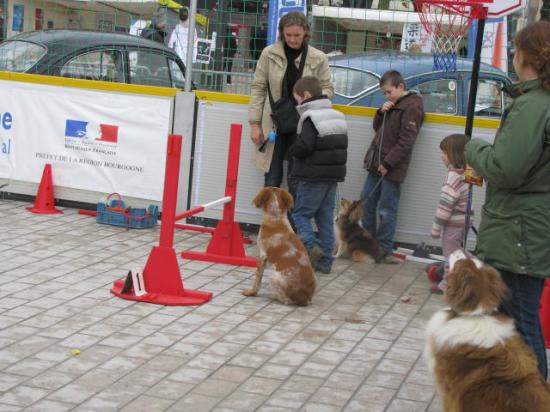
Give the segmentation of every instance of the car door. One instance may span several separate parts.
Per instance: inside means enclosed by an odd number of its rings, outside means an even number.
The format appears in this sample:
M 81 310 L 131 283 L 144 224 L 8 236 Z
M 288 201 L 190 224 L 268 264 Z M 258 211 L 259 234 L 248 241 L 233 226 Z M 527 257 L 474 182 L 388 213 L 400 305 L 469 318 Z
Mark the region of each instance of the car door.
M 476 96 L 475 111 L 475 117 L 500 118 L 506 105 L 511 100 L 502 90 L 505 85 L 510 83 L 509 79 L 494 73 L 485 72 L 481 72 L 479 76 L 479 82 Z M 463 86 L 464 88 L 464 115 L 467 115 L 467 106 L 471 80 L 471 75 L 464 78 Z

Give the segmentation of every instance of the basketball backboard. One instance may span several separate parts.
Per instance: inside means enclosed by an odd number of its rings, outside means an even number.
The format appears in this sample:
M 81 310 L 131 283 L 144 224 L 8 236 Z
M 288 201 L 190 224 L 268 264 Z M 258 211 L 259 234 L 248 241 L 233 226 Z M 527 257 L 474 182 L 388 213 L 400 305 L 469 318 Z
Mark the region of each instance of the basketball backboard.
M 426 3 L 439 5 L 442 8 L 447 9 L 452 13 L 465 14 L 469 14 L 470 7 L 475 4 L 479 4 L 488 7 L 488 18 L 497 18 L 508 15 L 512 13 L 520 11 L 526 7 L 527 0 L 449 0 L 417 0 L 417 3 Z
M 488 9 L 488 17 L 493 18 L 501 17 L 521 10 L 526 7 L 526 0 L 493 0 L 492 3 L 487 3 Z

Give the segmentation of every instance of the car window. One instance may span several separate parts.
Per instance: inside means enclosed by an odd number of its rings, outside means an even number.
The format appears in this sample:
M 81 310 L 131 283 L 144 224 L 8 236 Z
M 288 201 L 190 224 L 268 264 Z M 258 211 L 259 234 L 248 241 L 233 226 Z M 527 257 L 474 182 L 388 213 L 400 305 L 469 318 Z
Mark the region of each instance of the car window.
M 486 79 L 481 79 L 478 84 L 478 89 L 476 97 L 475 114 L 479 116 L 496 117 L 501 117 L 506 103 L 502 90 L 503 84 L 501 81 Z
M 130 83 L 134 84 L 151 85 L 155 86 L 172 87 L 170 76 L 170 70 L 168 64 L 167 56 L 147 50 L 140 50 L 138 51 L 130 51 L 129 55 L 130 75 Z
M 60 75 L 64 77 L 93 80 L 98 80 L 114 82 L 124 82 L 123 56 L 120 50 L 98 50 L 81 54 L 73 58 L 63 65 L 60 71 Z
M 172 81 L 173 79 L 173 84 L 172 86 L 177 88 L 184 89 L 185 87 L 185 77 L 180 67 L 176 62 L 175 60 L 171 59 L 169 59 L 169 64 L 171 75 Z
M 45 47 L 33 43 L 22 41 L 9 41 L 0 45 L 0 71 L 24 72 L 28 70 L 40 60 L 45 55 L 47 51 Z
M 457 114 L 457 83 L 455 79 L 437 79 L 418 84 L 418 85 L 413 88 L 418 91 L 422 95 L 425 113 Z
M 345 97 L 352 98 L 357 96 L 370 87 L 378 85 L 379 81 L 378 77 L 370 73 L 360 70 L 341 67 L 331 67 L 332 81 L 334 85 L 335 93 L 336 93 Z

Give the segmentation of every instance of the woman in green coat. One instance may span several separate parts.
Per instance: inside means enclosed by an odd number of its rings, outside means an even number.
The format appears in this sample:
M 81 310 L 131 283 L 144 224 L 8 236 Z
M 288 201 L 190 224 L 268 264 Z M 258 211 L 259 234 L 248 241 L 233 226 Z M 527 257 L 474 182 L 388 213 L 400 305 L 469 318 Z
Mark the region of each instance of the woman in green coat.
M 487 185 L 486 199 L 483 207 L 476 252 L 484 262 L 498 269 L 510 290 L 510 297 L 502 306 L 501 310 L 514 318 L 517 328 L 537 356 L 541 373 L 547 378 L 546 350 L 538 316 L 539 302 L 544 286 L 544 279 L 550 276 L 550 22 L 539 21 L 526 27 L 518 32 L 514 40 L 516 51 L 513 62 L 519 81 L 508 90 L 514 100 L 506 109 L 493 144 L 479 139 L 472 139 L 466 147 L 467 162 L 486 179 Z

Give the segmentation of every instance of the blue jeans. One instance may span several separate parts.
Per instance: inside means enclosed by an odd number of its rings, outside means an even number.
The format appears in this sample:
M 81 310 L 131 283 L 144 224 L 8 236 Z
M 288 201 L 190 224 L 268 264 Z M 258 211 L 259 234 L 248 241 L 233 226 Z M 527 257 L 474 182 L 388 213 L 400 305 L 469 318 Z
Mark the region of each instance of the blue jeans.
M 323 256 L 319 259 L 318 264 L 325 267 L 331 267 L 333 260 L 333 251 L 335 238 L 333 224 L 335 205 L 337 182 L 313 182 L 298 180 L 296 188 L 296 200 L 292 215 L 297 232 L 306 248 L 311 249 L 316 243 L 320 246 L 323 252 Z M 316 236 L 311 223 L 312 218 L 314 219 L 318 229 L 318 238 Z
M 534 352 L 537 358 L 539 369 L 544 378 L 547 379 L 547 361 L 545 343 L 539 320 L 539 303 L 544 287 L 544 279 L 534 277 L 526 275 L 522 275 L 502 270 L 499 270 L 503 279 L 510 291 L 510 295 L 503 303 L 500 308 L 501 311 L 514 319 L 517 328 L 527 344 Z
M 386 253 L 391 254 L 393 250 L 393 240 L 396 230 L 400 196 L 400 183 L 393 182 L 385 178 L 379 183 L 381 176 L 374 173 L 369 173 L 366 180 L 360 199 L 367 199 L 364 203 L 364 212 L 362 220 L 363 227 L 375 238 Z

